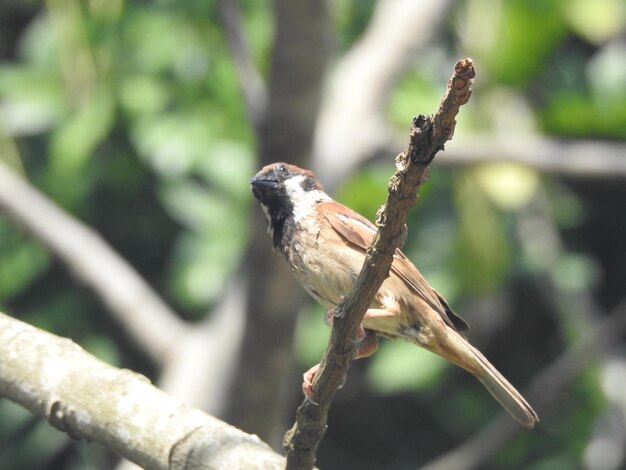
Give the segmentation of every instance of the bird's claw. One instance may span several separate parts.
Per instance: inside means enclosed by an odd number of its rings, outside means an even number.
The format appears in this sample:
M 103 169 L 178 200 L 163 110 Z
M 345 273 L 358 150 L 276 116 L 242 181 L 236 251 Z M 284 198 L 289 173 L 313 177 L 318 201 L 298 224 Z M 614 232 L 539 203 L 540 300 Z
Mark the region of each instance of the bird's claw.
M 303 374 L 303 378 L 302 389 L 304 395 L 307 400 L 313 404 L 318 405 L 313 399 L 314 392 L 313 385 L 313 380 L 320 367 L 320 364 L 316 364 L 316 365 L 312 367 Z
M 356 333 L 356 337 L 351 340 L 355 343 L 360 343 L 366 338 L 367 334 L 364 327 L 363 327 L 361 323 L 358 328 Z
M 324 317 L 324 321 L 327 326 L 332 326 L 334 321 L 334 319 L 337 315 L 337 306 L 341 304 L 345 300 L 345 296 L 341 295 L 336 307 L 331 309 L 326 312 Z
M 315 376 L 318 372 L 321 364 L 316 364 L 303 374 L 303 378 L 302 389 L 305 399 L 314 405 L 318 406 L 319 404 L 313 400 L 314 393 L 313 384 L 313 380 Z M 346 380 L 345 374 L 341 383 L 338 387 L 338 389 L 342 388 L 345 384 Z
M 331 328 L 334 322 L 334 318 L 336 307 L 332 309 L 327 311 L 324 316 L 324 323 Z
M 327 311 L 324 316 L 324 321 L 327 326 L 332 327 L 334 323 L 336 308 Z M 358 328 L 356 333 L 356 337 L 353 341 L 358 343 L 364 340 L 366 336 L 366 332 L 361 323 Z M 343 295 L 342 298 L 343 301 Z

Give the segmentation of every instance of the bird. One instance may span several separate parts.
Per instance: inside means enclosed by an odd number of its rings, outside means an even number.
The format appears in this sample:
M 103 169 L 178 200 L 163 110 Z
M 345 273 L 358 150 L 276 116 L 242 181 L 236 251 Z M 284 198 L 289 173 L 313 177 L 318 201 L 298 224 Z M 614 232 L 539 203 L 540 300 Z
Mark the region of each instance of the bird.
M 368 219 L 330 197 L 312 172 L 291 164 L 278 162 L 263 167 L 251 180 L 251 192 L 260 205 L 268 221 L 268 230 L 274 249 L 283 254 L 296 280 L 318 303 L 328 310 L 325 316 L 327 323 L 332 322 L 333 312 L 339 302 L 350 292 L 364 262 L 366 251 L 373 241 L 377 229 Z M 355 357 L 369 356 L 377 350 L 379 337 L 405 340 L 439 355 L 475 376 L 512 417 L 529 430 L 539 421 L 538 415 L 524 398 L 478 349 L 471 345 L 462 334 L 469 329 L 468 324 L 452 310 L 445 298 L 429 285 L 419 271 L 400 249 L 396 249 L 389 273 L 364 316 L 357 338 L 360 342 Z M 303 391 L 309 399 L 313 395 L 312 380 L 318 369 L 318 364 L 304 374 Z

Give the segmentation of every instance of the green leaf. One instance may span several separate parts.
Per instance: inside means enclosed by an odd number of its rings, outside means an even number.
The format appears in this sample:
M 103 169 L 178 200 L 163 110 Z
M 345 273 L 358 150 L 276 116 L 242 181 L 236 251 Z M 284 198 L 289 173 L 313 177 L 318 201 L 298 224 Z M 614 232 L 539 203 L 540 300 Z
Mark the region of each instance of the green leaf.
M 190 234 L 186 233 L 180 236 L 176 243 L 169 272 L 170 283 L 177 299 L 187 306 L 193 308 L 205 307 L 212 302 L 216 300 L 221 293 L 228 277 L 232 272 L 242 251 L 245 239 L 242 230 L 238 230 L 233 226 L 231 226 L 219 233 Z
M 107 86 L 100 86 L 95 91 L 90 99 L 53 134 L 51 144 L 52 169 L 59 174 L 72 175 L 81 170 L 92 155 L 95 148 L 107 135 L 114 121 L 114 98 Z
M 49 264 L 49 257 L 43 248 L 22 235 L 4 219 L 0 217 L 0 300 L 7 299 L 26 289 Z
M 505 272 L 509 264 L 509 247 L 502 222 L 497 212 L 478 183 L 475 170 L 466 170 L 459 175 L 454 186 L 456 205 L 459 217 L 458 237 L 454 260 L 457 274 L 460 278 L 462 283 L 468 290 L 478 293 L 489 292 L 502 283 Z
M 398 340 L 393 341 L 382 341 L 378 352 L 370 359 L 371 363 L 367 371 L 368 382 L 375 391 L 382 394 L 387 394 L 417 390 L 428 387 L 438 379 L 441 373 L 447 366 L 445 360 L 438 356 L 413 344 Z
M 569 0 L 566 7 L 563 8 L 564 17 L 572 28 L 579 34 L 596 45 L 623 33 L 626 22 L 626 6 L 623 0 Z
M 171 94 L 166 83 L 158 77 L 147 75 L 136 75 L 125 78 L 122 82 L 119 93 L 121 107 L 134 118 L 138 118 L 142 115 L 149 115 L 162 110 L 171 99 Z
M 521 85 L 525 84 L 542 69 L 546 60 L 567 32 L 563 18 L 558 13 L 561 6 L 561 0 L 515 0 L 504 2 L 504 15 L 493 56 L 489 58 L 494 73 L 505 83 L 516 85 Z
M 2 100 L 3 122 L 7 132 L 16 136 L 37 134 L 48 130 L 58 123 L 62 116 L 63 106 L 60 82 L 57 76 L 46 69 L 22 66 L 10 66 L 2 65 L 0 69 L 0 96 Z
M 207 154 L 205 158 L 200 159 L 197 165 L 197 171 L 212 185 L 219 189 L 222 193 L 226 194 L 247 205 L 250 198 L 250 178 L 257 170 L 254 166 L 255 160 L 249 148 L 239 142 L 227 140 L 221 140 L 214 143 L 211 148 L 207 150 Z
M 154 115 L 138 120 L 132 131 L 132 136 L 141 156 L 157 171 L 163 176 L 174 177 L 190 173 L 198 161 L 206 157 L 207 151 L 212 146 L 214 137 L 211 124 L 207 116 L 199 113 L 170 113 L 159 115 Z
M 476 175 L 477 181 L 481 188 L 490 199 L 498 206 L 503 209 L 514 210 L 526 205 L 536 193 L 539 185 L 539 177 L 536 171 L 529 167 L 513 163 L 503 162 L 483 165 L 476 168 Z
M 386 187 L 391 171 L 388 166 L 379 165 L 367 169 L 357 173 L 353 176 L 341 187 L 336 197 L 338 201 L 358 212 L 373 222 L 378 208 L 384 203 L 387 193 Z
M 565 290 L 574 291 L 583 291 L 596 284 L 600 276 L 598 268 L 592 258 L 583 255 L 571 254 L 564 254 L 558 258 L 557 263 L 552 266 L 552 276 L 557 285 Z
M 307 366 L 311 366 L 321 361 L 327 345 L 330 334 L 331 328 L 325 324 L 323 319 L 325 313 L 322 307 L 315 303 L 311 302 L 304 307 L 298 318 L 298 322 L 296 326 L 296 333 L 295 337 L 296 353 L 301 363 Z

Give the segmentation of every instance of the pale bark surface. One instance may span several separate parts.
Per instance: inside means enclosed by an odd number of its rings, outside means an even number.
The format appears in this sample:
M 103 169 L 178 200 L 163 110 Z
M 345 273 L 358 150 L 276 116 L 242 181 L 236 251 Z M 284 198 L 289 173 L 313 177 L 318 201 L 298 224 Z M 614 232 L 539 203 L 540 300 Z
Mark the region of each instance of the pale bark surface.
M 24 406 L 34 413 L 48 420 L 52 425 L 75 439 L 98 442 L 146 469 L 279 469 L 284 467 L 284 458 L 274 452 L 256 436 L 247 434 L 211 416 L 181 403 L 153 386 L 146 377 L 130 371 L 113 367 L 92 356 L 70 340 L 53 335 L 0 313 L 0 394 Z

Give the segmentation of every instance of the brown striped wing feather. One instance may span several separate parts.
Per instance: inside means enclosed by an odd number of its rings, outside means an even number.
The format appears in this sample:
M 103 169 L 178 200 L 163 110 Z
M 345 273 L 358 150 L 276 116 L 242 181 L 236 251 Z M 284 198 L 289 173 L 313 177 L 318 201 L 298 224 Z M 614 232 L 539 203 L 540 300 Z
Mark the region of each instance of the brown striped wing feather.
M 442 318 L 449 326 L 458 331 L 465 331 L 469 329 L 468 324 L 451 309 L 445 299 L 435 289 L 431 288 L 418 270 L 400 250 L 396 249 L 391 269 L 391 273 L 399 278 L 416 294 L 429 304 Z M 367 219 L 345 206 L 335 203 L 324 203 L 320 209 L 334 230 L 347 242 L 365 252 L 371 244 L 376 232 L 376 227 Z M 332 205 L 332 210 L 323 210 L 325 204 Z

